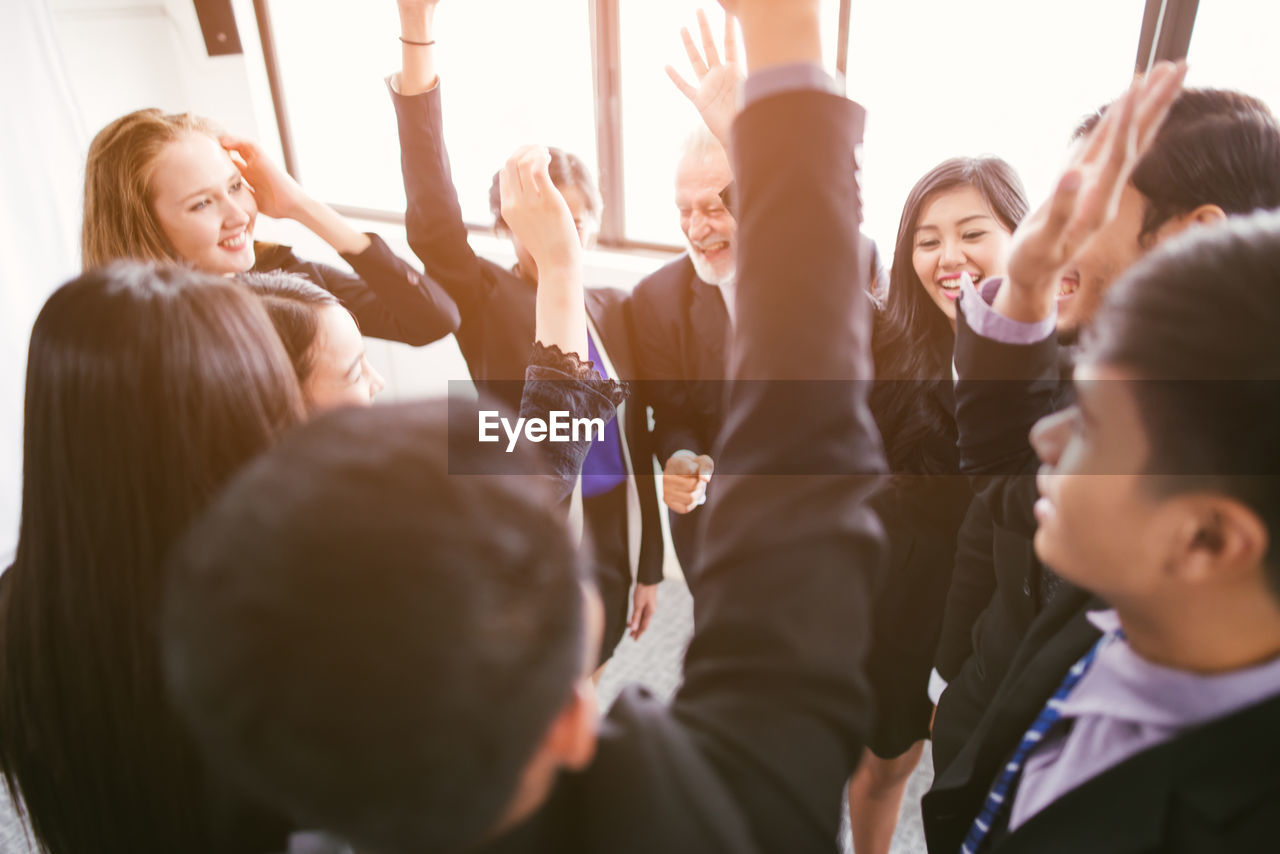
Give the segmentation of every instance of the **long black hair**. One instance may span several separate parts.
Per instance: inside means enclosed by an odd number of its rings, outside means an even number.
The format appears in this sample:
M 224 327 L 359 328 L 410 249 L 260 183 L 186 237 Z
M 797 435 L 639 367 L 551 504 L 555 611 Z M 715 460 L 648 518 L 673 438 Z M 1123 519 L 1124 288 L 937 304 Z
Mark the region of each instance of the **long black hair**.
M 955 440 L 954 411 L 948 411 L 935 393 L 939 384 L 950 383 L 954 333 L 949 320 L 930 297 L 913 268 L 915 231 L 924 208 L 942 193 L 969 186 L 979 191 L 1000 223 L 1012 232 L 1029 210 L 1025 191 L 1014 169 L 1000 157 L 952 158 L 933 168 L 916 183 L 905 202 L 896 239 L 888 299 L 883 309 L 877 313 L 873 338 L 873 354 L 877 379 L 870 402 L 884 440 L 890 472 L 926 474 L 954 473 L 933 469 L 946 467 L 918 459 L 923 439 L 939 436 Z
M 62 286 L 47 300 L 32 330 L 26 380 L 22 511 L 16 559 L 0 583 L 0 768 L 14 803 L 30 822 L 42 852 L 78 854 L 89 851 L 210 852 L 216 846 L 205 818 L 210 805 L 202 766 L 168 706 L 159 665 L 158 630 L 165 553 L 183 529 L 242 464 L 273 443 L 279 433 L 302 418 L 302 400 L 292 368 L 258 298 L 227 280 L 183 270 L 128 263 L 97 268 Z

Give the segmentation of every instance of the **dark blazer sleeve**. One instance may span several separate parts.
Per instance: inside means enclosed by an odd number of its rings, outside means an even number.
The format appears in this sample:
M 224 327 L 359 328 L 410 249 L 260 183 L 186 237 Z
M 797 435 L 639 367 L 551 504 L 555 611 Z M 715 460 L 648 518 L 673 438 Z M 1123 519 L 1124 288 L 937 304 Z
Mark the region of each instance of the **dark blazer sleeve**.
M 438 84 L 433 90 L 413 96 L 402 96 L 391 89 L 391 96 L 396 112 L 401 154 L 402 171 L 407 200 L 406 227 L 408 241 L 429 275 L 436 280 L 456 303 L 464 323 L 479 316 L 495 285 L 489 269 L 471 248 L 452 176 L 444 139 L 440 89 Z
M 955 558 L 934 665 L 940 676 L 949 682 L 957 676 L 964 661 L 973 651 L 972 631 L 979 616 L 988 605 L 996 589 L 993 544 L 993 529 L 990 514 L 981 498 L 971 502 L 957 538 Z
M 364 335 L 420 346 L 431 343 L 456 331 L 459 324 L 459 313 L 454 303 L 438 284 L 420 273 L 393 252 L 378 235 L 370 233 L 371 246 L 359 254 L 342 254 L 343 259 L 354 269 L 354 274 L 326 265 L 300 259 L 287 246 L 268 246 L 256 269 L 271 269 L 304 276 L 335 295 L 353 315 Z
M 759 851 L 829 850 L 837 832 L 842 792 L 862 749 L 871 703 L 858 666 L 867 648 L 872 582 L 885 555 L 882 531 L 866 503 L 884 469 L 883 453 L 865 399 L 870 376 L 868 299 L 848 285 L 850 270 L 860 269 L 858 191 L 852 163 L 862 132 L 863 110 L 845 98 L 804 90 L 770 97 L 748 106 L 736 121 L 734 147 L 741 211 L 736 337 L 733 341 L 727 422 L 716 449 L 721 481 L 703 511 L 702 567 L 692 581 L 696 630 L 685 660 L 685 678 L 672 710 L 690 728 L 752 825 Z
M 976 494 L 984 501 L 994 523 L 1027 536 L 1033 536 L 1036 526 L 1033 510 L 1037 495 L 1034 479 L 1039 463 L 1028 437 L 1031 429 L 1039 419 L 1055 412 L 1063 394 L 1057 337 L 1051 335 L 1041 342 L 1027 345 L 1001 343 L 976 334 L 967 324 L 962 310 L 958 310 L 955 346 L 956 406 L 961 470 L 971 478 Z
M 674 302 L 679 299 L 678 288 L 671 287 L 680 267 L 668 265 L 637 285 L 632 297 L 632 320 L 641 384 L 640 401 L 653 410 L 653 450 L 661 466 L 678 450 L 687 449 L 699 455 L 711 450 L 699 437 L 698 418 L 689 402 L 693 387 L 681 363 L 678 321 L 680 313 Z

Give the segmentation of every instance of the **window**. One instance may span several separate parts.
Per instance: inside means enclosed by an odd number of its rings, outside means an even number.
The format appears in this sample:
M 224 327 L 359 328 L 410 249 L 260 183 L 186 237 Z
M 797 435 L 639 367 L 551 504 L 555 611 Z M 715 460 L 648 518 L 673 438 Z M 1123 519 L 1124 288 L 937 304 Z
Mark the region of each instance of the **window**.
M 443 3 L 436 14 L 439 43 L 436 48 L 444 103 L 446 140 L 465 219 L 476 224 L 492 223 L 488 200 L 493 175 L 518 145 L 535 142 L 562 147 L 597 163 L 590 31 L 585 3 L 535 3 L 525 0 Z M 400 66 L 399 23 L 394 3 L 351 3 L 346 0 L 271 0 L 270 9 L 300 175 L 310 193 L 331 202 L 400 213 L 405 209 L 395 117 L 383 79 Z
M 1079 119 L 1123 90 L 1133 70 L 1145 0 L 1081 0 L 1073 4 L 1028 3 L 1023 0 L 979 0 L 961 5 L 942 0 L 898 4 L 853 0 L 849 44 L 848 93 L 869 110 L 862 176 L 867 231 L 890 256 L 902 202 L 920 175 L 950 156 L 990 153 L 1002 156 L 1021 173 L 1033 203 L 1045 197 L 1065 155 L 1071 133 Z M 488 189 L 494 173 L 517 145 L 536 141 L 572 150 L 599 169 L 589 0 L 536 3 L 525 0 L 442 3 L 437 18 L 447 142 L 466 220 L 475 225 L 489 224 Z M 400 65 L 396 9 L 390 2 L 353 6 L 346 0 L 270 0 L 279 62 L 301 178 L 312 193 L 334 203 L 397 212 L 404 208 L 394 116 L 382 79 Z M 664 64 L 689 73 L 678 29 L 697 26 L 689 0 L 616 0 L 619 13 L 622 183 L 624 212 L 626 241 L 680 245 L 672 182 L 680 143 L 698 121 L 694 109 L 666 78 Z M 1252 69 L 1249 59 L 1269 55 L 1261 41 L 1280 24 L 1280 11 L 1261 11 L 1246 0 L 1221 0 L 1204 6 L 1196 32 L 1211 32 L 1193 41 L 1191 59 L 1221 75 L 1221 82 L 1280 97 L 1279 76 Z M 840 0 L 823 0 L 827 61 L 834 68 Z M 1238 27 L 1246 4 L 1252 17 L 1271 16 L 1268 26 Z M 718 42 L 723 33 L 721 12 L 707 3 Z M 1244 50 L 1242 37 L 1258 43 Z
M 940 0 L 898 4 L 855 0 L 850 29 L 848 94 L 868 109 L 862 172 L 865 232 L 877 242 L 886 260 L 891 255 L 902 205 L 912 185 L 927 171 L 952 156 L 994 154 L 1010 162 L 1021 174 L 1033 207 L 1046 197 L 1063 162 L 1071 134 L 1079 119 L 1122 92 L 1133 74 L 1145 3 L 1141 0 L 1078 0 L 1074 3 L 1029 3 L 1024 0 L 978 0 L 963 4 Z
M 1236 89 L 1262 99 L 1274 111 L 1280 108 L 1280 61 L 1275 50 L 1275 34 L 1280 31 L 1280 5 L 1249 0 L 1214 0 L 1199 6 L 1188 52 L 1188 86 Z

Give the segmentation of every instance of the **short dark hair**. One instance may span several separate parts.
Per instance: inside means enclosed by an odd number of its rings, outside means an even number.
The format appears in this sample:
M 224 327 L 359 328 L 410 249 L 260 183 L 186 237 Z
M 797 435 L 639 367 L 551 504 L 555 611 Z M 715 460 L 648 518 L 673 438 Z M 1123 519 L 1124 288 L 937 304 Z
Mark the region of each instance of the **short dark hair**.
M 1250 506 L 1266 525 L 1271 543 L 1267 561 L 1274 589 L 1280 597 L 1280 455 L 1275 448 L 1280 425 L 1280 213 L 1270 212 L 1233 219 L 1225 225 L 1193 230 L 1160 247 L 1127 271 L 1108 293 L 1092 329 L 1086 335 L 1083 361 L 1124 367 L 1140 379 L 1133 387 L 1151 450 L 1145 468 L 1160 495 L 1212 489 Z
M 244 787 L 309 826 L 337 833 L 358 847 L 388 853 L 465 849 L 494 828 L 551 721 L 565 707 L 586 664 L 583 595 L 575 548 L 539 477 L 449 475 L 474 442 L 448 449 L 447 434 L 475 436 L 475 406 L 453 400 L 328 413 L 299 430 L 241 474 L 176 549 L 163 634 L 172 698 L 215 763 Z
M 26 382 L 21 525 L 15 562 L 3 577 L 3 615 L 0 626 L 0 765 L 10 792 L 29 819 L 42 851 L 226 851 L 212 836 L 206 771 L 165 697 L 156 635 L 165 580 L 163 557 L 182 531 L 236 470 L 304 416 L 295 376 L 262 307 L 253 296 L 224 278 L 184 270 L 119 262 L 92 270 L 59 288 L 46 302 L 32 328 Z
M 300 383 L 305 383 L 316 365 L 313 347 L 319 328 L 318 312 L 321 307 L 341 306 L 341 302 L 332 294 L 302 276 L 278 271 L 242 273 L 235 278 L 260 298 L 284 346 Z
M 1166 222 L 1208 203 L 1219 206 L 1228 214 L 1243 214 L 1280 207 L 1280 127 L 1270 109 L 1259 99 L 1236 91 L 1216 89 L 1188 89 L 1179 94 L 1153 144 L 1132 173 L 1131 182 L 1147 203 L 1139 239 L 1147 240 Z M 1076 140 L 1090 133 L 1106 112 L 1106 105 L 1083 120 L 1074 133 Z
M 553 184 L 560 189 L 575 188 L 587 198 L 590 212 L 599 219 L 603 208 L 603 201 L 590 169 L 582 158 L 577 155 L 555 147 L 548 148 L 550 155 L 549 174 Z M 500 177 L 501 170 L 494 174 L 490 189 L 489 198 L 490 209 L 494 219 L 494 228 L 501 230 L 509 229 L 501 213 Z

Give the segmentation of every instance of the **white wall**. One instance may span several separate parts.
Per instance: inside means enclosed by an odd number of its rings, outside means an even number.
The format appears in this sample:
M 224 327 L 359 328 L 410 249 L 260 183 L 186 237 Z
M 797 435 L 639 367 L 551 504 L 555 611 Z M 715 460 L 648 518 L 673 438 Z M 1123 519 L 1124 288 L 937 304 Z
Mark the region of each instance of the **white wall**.
M 0 126 L 0 236 L 0 572 L 9 565 L 16 539 L 20 494 L 23 381 L 29 328 L 48 293 L 78 270 L 78 232 L 83 126 L 74 104 L 71 84 L 59 59 L 57 36 L 43 0 L 17 0 L 15 8 L 6 8 L 5 48 L 0 54 L 0 111 L 5 117 Z

